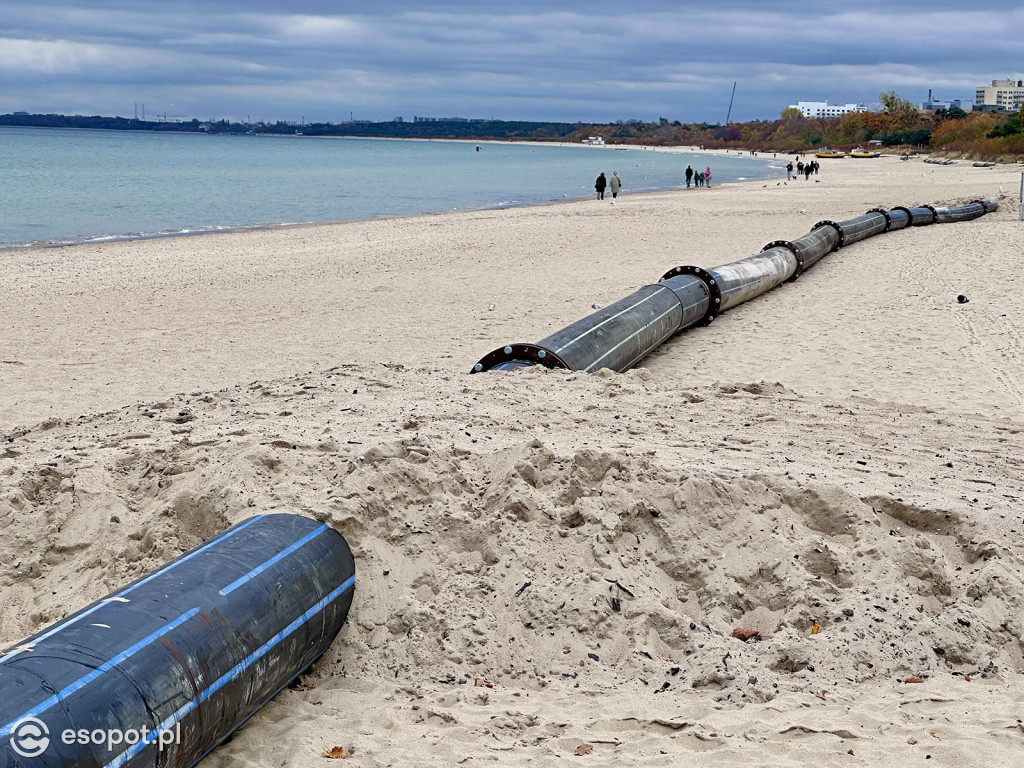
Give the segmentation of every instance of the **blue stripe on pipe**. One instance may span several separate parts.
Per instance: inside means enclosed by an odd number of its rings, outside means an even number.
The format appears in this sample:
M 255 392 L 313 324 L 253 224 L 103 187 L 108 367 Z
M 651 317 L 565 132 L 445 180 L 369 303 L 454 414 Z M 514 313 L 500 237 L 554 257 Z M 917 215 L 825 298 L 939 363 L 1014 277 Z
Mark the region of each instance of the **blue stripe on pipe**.
M 234 530 L 225 533 L 192 552 L 186 556 L 164 568 L 156 571 L 146 578 L 118 594 L 118 596 L 122 596 L 134 590 L 160 575 L 187 561 L 227 538 L 243 530 L 264 517 L 264 515 L 260 515 L 253 518 Z
M 276 555 L 219 591 L 220 596 L 225 596 L 258 575 L 314 538 L 324 531 L 329 527 L 325 524 L 297 541 Z
M 259 711 L 259 707 L 251 713 L 235 726 L 219 741 L 208 749 L 198 758 L 193 762 L 189 768 L 196 765 L 211 752 L 223 743 L 243 725 Z M 298 679 L 299 675 L 297 675 L 283 684 L 267 699 L 270 701 L 294 680 Z M 327 649 L 324 649 L 312 660 L 311 665 L 317 661 L 325 654 Z
M 198 607 L 192 609 L 136 643 L 127 649 L 68 686 L 48 698 L 36 706 L 0 728 L 0 738 L 9 734 L 13 726 L 25 718 L 37 716 L 59 702 L 87 685 L 146 646 L 152 641 L 166 634 L 182 624 L 200 611 Z
M 265 515 L 258 515 L 237 528 L 226 532 L 180 560 L 170 564 L 156 571 L 141 581 L 129 587 L 83 613 L 55 626 L 45 633 L 32 641 L 31 645 L 33 646 L 86 617 L 101 608 L 108 603 L 124 596 L 161 574 L 165 573 L 190 559 L 197 554 L 241 531 L 262 518 Z M 27 653 L 27 650 L 15 650 L 0 658 L 1 665 L 10 659 L 23 653 Z
M 261 658 L 277 645 L 354 585 L 355 574 L 309 609 L 242 661 L 201 692 L 198 699 L 191 699 L 149 732 L 154 735 L 151 741 L 146 742 L 140 741 L 108 763 L 104 768 L 120 768 L 145 748 L 157 740 L 159 732 L 166 732 L 185 716 Z
M 41 636 L 31 643 L 33 647 L 37 643 L 51 636 L 60 630 L 65 628 L 84 618 L 103 607 L 108 601 L 104 601 L 63 624 L 51 629 L 50 631 Z M 4 663 L 10 659 L 28 652 L 28 649 L 20 650 L 16 649 L 5 655 L 0 658 L 0 664 Z

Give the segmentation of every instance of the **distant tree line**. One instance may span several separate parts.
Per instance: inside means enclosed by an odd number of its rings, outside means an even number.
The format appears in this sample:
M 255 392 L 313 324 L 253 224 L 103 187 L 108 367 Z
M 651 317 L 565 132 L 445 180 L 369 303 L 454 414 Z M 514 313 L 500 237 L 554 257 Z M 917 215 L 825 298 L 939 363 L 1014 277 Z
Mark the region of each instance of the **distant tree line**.
M 626 120 L 609 124 L 484 120 L 460 120 L 317 123 L 268 122 L 238 123 L 225 120 L 166 122 L 117 117 L 16 114 L 0 115 L 0 125 L 15 126 L 201 132 L 216 134 L 265 134 L 319 136 L 348 136 L 394 138 L 556 141 L 575 142 L 598 136 L 607 144 L 658 146 L 696 146 L 778 152 L 808 151 L 819 148 L 846 149 L 876 141 L 886 147 L 964 155 L 980 159 L 1024 159 L 1024 110 L 1012 115 L 965 111 L 955 108 L 926 113 L 891 91 L 881 94 L 882 112 L 855 112 L 832 118 L 808 118 L 795 108 L 783 109 L 778 119 L 726 124 L 686 123 L 661 117 L 656 121 Z

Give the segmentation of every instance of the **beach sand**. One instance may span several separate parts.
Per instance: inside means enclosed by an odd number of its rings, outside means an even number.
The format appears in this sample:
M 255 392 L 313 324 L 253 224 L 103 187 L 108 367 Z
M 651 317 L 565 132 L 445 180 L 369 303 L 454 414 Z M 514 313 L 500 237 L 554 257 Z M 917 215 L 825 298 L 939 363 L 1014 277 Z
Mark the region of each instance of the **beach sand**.
M 1018 167 L 927 166 L 919 160 L 824 160 L 818 177 L 630 196 L 628 152 L 600 156 L 626 182 L 622 197 L 534 207 L 1 253 L 0 282 L 0 647 L 10 645 L 256 512 L 294 511 L 326 521 L 346 535 L 357 557 L 357 593 L 347 626 L 304 681 L 311 690 L 285 690 L 203 763 L 210 766 L 323 766 L 322 749 L 343 744 L 356 765 L 681 765 L 897 765 L 1012 765 L 1024 754 L 1024 461 L 1023 298 L 1017 286 L 1022 225 L 1017 219 Z M 981 197 L 999 199 L 1000 210 L 979 220 L 886 233 L 831 254 L 798 279 L 671 340 L 632 372 L 586 374 L 537 369 L 469 376 L 475 360 L 503 343 L 537 340 L 684 263 L 711 267 L 758 252 L 768 241 L 799 238 L 821 219 L 843 220 L 877 206 L 960 203 Z M 734 639 L 737 626 L 758 630 L 760 643 Z

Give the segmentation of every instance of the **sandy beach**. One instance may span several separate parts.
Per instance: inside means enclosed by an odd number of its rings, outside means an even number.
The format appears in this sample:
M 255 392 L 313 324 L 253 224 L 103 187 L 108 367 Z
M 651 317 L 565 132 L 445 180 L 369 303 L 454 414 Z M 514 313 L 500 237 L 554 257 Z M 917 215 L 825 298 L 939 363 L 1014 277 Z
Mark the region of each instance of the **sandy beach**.
M 1024 369 L 1017 166 L 925 165 L 920 159 L 822 160 L 818 176 L 630 196 L 626 153 L 595 154 L 595 170 L 618 171 L 626 183 L 620 199 L 439 215 L 0 253 L 0 647 L 7 647 L 256 512 L 294 511 L 325 521 L 345 535 L 357 558 L 357 592 L 347 626 L 299 690 L 285 690 L 204 762 L 205 766 L 323 766 L 322 749 L 343 744 L 355 765 L 763 765 L 1014 765 L 1024 753 Z M 1001 206 L 980 220 L 887 233 L 833 252 L 803 276 L 674 338 L 628 374 L 530 370 L 469 376 L 472 363 L 503 343 L 537 340 L 683 264 L 713 266 L 751 255 L 773 240 L 798 238 L 822 219 L 842 220 L 876 207 L 954 204 L 985 197 Z M 760 642 L 733 638 L 737 627 L 756 629 Z

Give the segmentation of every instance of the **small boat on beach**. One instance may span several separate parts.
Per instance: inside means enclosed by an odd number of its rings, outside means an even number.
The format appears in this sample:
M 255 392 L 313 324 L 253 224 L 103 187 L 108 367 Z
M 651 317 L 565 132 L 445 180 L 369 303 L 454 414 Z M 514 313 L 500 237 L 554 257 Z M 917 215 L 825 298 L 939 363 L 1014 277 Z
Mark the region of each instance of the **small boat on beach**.
M 828 158 L 837 159 L 845 157 L 847 155 L 843 152 L 839 151 L 834 151 L 826 149 L 823 149 L 815 152 L 815 156 L 819 158 Z
M 881 152 L 874 152 L 868 151 L 862 148 L 856 148 L 849 153 L 849 156 L 853 158 L 877 158 L 881 156 Z

